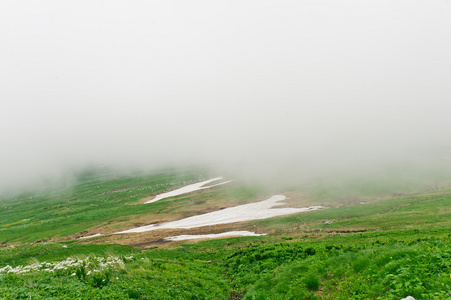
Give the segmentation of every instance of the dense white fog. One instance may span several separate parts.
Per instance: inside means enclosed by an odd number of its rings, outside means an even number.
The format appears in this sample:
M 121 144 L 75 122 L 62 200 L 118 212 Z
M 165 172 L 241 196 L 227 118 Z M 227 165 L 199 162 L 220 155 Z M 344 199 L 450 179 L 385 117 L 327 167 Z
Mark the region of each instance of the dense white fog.
M 86 165 L 104 165 L 118 168 L 151 170 L 169 165 L 208 164 L 225 171 L 234 171 L 251 176 L 302 179 L 330 174 L 364 173 L 393 164 L 426 167 L 450 168 L 451 161 L 451 1 L 139 1 L 56 1 L 0 1 L 0 189 L 6 189 L 48 178 L 56 178 L 69 169 Z

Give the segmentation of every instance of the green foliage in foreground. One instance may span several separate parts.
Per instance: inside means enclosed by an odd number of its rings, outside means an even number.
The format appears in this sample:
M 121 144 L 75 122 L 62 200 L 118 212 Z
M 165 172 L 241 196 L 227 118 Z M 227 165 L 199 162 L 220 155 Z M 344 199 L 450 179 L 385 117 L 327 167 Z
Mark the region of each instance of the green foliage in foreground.
M 95 252 L 106 259 L 111 256 L 122 257 L 123 267 L 112 267 L 87 275 L 88 269 L 57 270 L 53 273 L 38 271 L 21 274 L 7 273 L 0 274 L 0 299 L 92 299 L 242 299 L 330 299 L 398 299 L 410 295 L 418 299 L 451 299 L 451 234 L 445 230 L 419 233 L 414 237 L 408 232 L 399 231 L 396 238 L 392 235 L 383 236 L 371 233 L 364 235 L 356 234 L 344 236 L 341 241 L 327 239 L 305 242 L 275 242 L 275 238 L 238 238 L 210 241 L 169 249 L 133 250 L 129 246 L 101 252 L 94 246 L 67 245 L 65 249 L 75 257 L 84 257 L 76 254 L 80 249 L 84 253 Z M 27 263 L 41 261 L 45 257 L 54 262 L 66 260 L 68 255 L 56 249 L 63 247 L 59 244 L 44 244 L 15 249 L 16 257 L 21 257 L 35 247 L 41 250 L 46 247 L 55 251 L 52 256 L 38 255 Z M 0 253 L 11 261 L 10 249 L 3 248 Z
M 264 237 L 250 237 L 214 240 L 163 249 L 158 248 L 143 250 L 121 245 L 80 245 L 78 241 L 62 243 L 42 243 L 0 248 L 0 299 L 285 299 L 400 299 L 409 295 L 417 299 L 451 299 L 451 189 L 376 201 L 363 205 L 334 208 L 252 222 L 258 227 L 276 230 L 275 234 Z M 66 219 L 59 219 L 66 210 L 67 225 L 74 231 L 81 220 L 93 217 L 84 213 L 90 209 L 98 213 L 101 220 L 118 216 L 120 212 L 132 214 L 135 207 L 126 204 L 148 192 L 143 184 L 135 187 L 130 183 L 136 179 L 120 179 L 121 188 L 117 189 L 111 181 L 103 183 L 90 181 L 79 186 L 76 192 L 62 195 L 53 212 L 49 210 L 52 200 L 48 197 L 45 203 L 36 203 L 24 197 L 18 202 L 25 207 L 36 205 L 37 214 L 27 222 L 25 215 L 30 212 L 22 211 L 12 202 L 6 202 L 1 216 L 10 219 L 0 219 L 2 237 L 17 241 L 25 241 L 49 234 L 47 230 L 57 230 Z M 239 194 L 248 197 L 258 193 L 251 190 L 234 190 Z M 168 178 L 142 179 L 141 184 L 149 181 L 162 180 L 162 186 L 166 185 Z M 193 197 L 174 200 L 174 205 L 183 205 Z M 209 191 L 209 196 L 216 197 L 224 191 Z M 161 206 L 149 206 L 149 210 L 169 205 L 162 200 Z M 100 261 L 116 261 L 109 265 L 101 265 Z M 111 196 L 110 203 L 100 201 Z M 333 224 L 325 225 L 325 220 L 333 220 Z M 18 219 L 13 212 L 24 214 Z M 68 263 L 76 260 L 79 264 Z M 175 211 L 179 206 L 171 206 Z M 23 273 L 16 271 L 27 269 Z
M 118 253 L 121 255 L 127 255 L 132 254 L 138 250 L 130 246 L 118 245 L 90 245 L 74 244 L 69 242 L 64 244 L 54 243 L 47 243 L 32 245 L 24 245 L 17 247 L 10 247 L 0 248 L 0 267 L 7 265 L 14 267 L 20 265 L 26 265 L 30 263 L 30 261 L 49 261 L 47 262 L 57 261 L 68 257 L 92 255 L 95 256 L 104 256 L 113 253 L 113 254 Z
M 368 245 L 356 244 L 351 243 L 338 245 L 324 244 L 320 246 L 283 244 L 266 246 L 266 257 L 262 260 L 254 260 L 253 257 L 260 255 L 261 251 L 250 251 L 246 257 L 251 257 L 252 264 L 244 263 L 243 257 L 232 259 L 231 270 L 235 275 L 238 282 L 251 285 L 244 299 L 398 299 L 410 295 L 417 299 L 451 299 L 451 265 L 451 250 L 449 236 L 410 244 L 400 241 Z M 297 258 L 293 259 L 288 254 L 292 247 L 297 248 L 297 252 L 303 252 L 304 259 Z M 259 278 L 253 282 L 253 275 Z

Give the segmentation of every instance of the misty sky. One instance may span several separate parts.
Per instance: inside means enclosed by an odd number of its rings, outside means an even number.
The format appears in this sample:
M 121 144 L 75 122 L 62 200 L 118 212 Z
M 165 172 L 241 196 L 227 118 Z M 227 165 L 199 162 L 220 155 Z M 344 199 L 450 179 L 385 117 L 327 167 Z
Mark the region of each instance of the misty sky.
M 428 1 L 153 1 L 31 1 L 1 0 L 0 6 L 0 188 L 25 183 L 47 176 L 55 176 L 67 168 L 90 164 L 151 168 L 170 163 L 207 163 L 238 166 L 249 169 L 267 166 L 261 172 L 269 172 L 281 166 L 312 172 L 333 167 L 340 168 L 375 165 L 386 161 L 427 159 L 451 156 L 451 2 L 446 0 Z

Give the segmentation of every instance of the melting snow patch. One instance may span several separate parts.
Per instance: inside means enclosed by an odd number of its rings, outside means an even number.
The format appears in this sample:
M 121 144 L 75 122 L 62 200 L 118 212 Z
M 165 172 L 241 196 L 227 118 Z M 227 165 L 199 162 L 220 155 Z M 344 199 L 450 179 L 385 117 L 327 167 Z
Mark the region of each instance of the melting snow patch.
M 231 232 L 227 232 L 216 234 L 195 235 L 185 235 L 173 236 L 164 238 L 164 240 L 173 241 L 180 241 L 185 240 L 200 239 L 213 238 L 217 238 L 231 236 L 262 236 L 267 234 L 258 234 L 253 232 L 245 231 L 229 231 Z
M 126 233 L 143 232 L 160 229 L 177 228 L 186 229 L 207 226 L 232 223 L 260 219 L 264 219 L 272 217 L 291 214 L 313 210 L 321 209 L 321 206 L 314 206 L 302 208 L 272 208 L 275 206 L 285 204 L 282 202 L 278 202 L 286 199 L 286 196 L 282 195 L 275 195 L 268 199 L 260 202 L 253 203 L 227 208 L 217 211 L 190 217 L 176 221 L 163 223 L 158 225 L 154 224 L 135 228 L 115 233 Z
M 217 177 L 215 178 L 200 182 L 185 186 L 181 188 L 168 192 L 157 195 L 156 197 L 144 203 L 145 204 L 152 203 L 161 200 L 165 198 L 176 196 L 187 193 L 193 192 L 199 190 L 205 189 L 224 184 L 231 182 L 231 181 L 232 180 L 223 182 L 209 186 L 203 186 L 209 183 L 224 179 L 221 177 Z
M 88 236 L 84 236 L 79 238 L 80 239 L 92 238 L 93 237 L 101 236 L 101 234 L 99 233 L 96 234 Z

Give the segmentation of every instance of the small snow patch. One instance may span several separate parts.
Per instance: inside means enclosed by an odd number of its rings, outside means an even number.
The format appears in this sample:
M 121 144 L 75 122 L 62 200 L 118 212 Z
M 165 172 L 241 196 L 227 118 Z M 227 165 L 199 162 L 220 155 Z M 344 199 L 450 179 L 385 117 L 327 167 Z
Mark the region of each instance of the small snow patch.
M 173 236 L 164 238 L 164 240 L 171 241 L 180 241 L 184 240 L 201 239 L 218 238 L 222 237 L 235 236 L 262 236 L 267 234 L 258 234 L 253 232 L 247 231 L 229 231 L 231 232 L 227 232 L 216 234 L 195 235 L 185 235 Z
M 80 239 L 92 238 L 93 237 L 101 236 L 101 234 L 99 233 L 96 234 L 88 236 L 84 236 L 79 238 Z
M 199 190 L 206 189 L 231 182 L 231 180 L 219 183 L 209 186 L 203 186 L 209 183 L 224 179 L 221 177 L 217 177 L 212 179 L 211 179 L 200 182 L 185 186 L 181 188 L 175 190 L 160 194 L 156 196 L 152 199 L 144 203 L 145 204 L 152 203 L 161 200 L 165 198 L 172 197 L 192 192 Z

